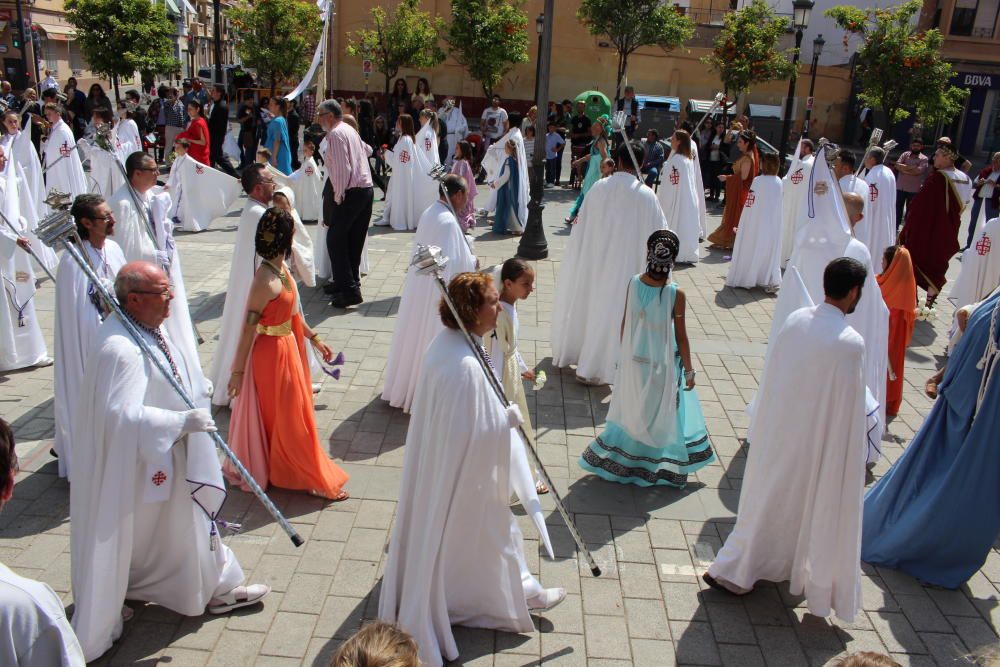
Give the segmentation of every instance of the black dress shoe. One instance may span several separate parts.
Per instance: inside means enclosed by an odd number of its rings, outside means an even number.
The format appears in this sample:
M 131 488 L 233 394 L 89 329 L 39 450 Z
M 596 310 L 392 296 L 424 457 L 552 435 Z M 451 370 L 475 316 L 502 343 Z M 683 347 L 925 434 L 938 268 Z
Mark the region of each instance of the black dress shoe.
M 337 294 L 340 292 L 333 283 L 328 283 L 323 286 L 323 292 L 327 294 L 332 296 Z
M 363 299 L 360 292 L 347 294 L 341 293 L 337 294 L 331 299 L 330 306 L 337 308 L 345 308 L 363 303 Z

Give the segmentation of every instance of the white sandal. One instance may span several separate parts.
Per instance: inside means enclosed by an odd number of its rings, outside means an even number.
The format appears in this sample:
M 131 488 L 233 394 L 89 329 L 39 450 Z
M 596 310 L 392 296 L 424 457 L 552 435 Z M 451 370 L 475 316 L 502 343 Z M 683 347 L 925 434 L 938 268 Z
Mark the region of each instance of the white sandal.
M 271 590 L 269 586 L 261 584 L 254 584 L 246 586 L 239 586 L 225 594 L 212 599 L 208 606 L 208 613 L 217 615 L 227 613 L 236 609 L 254 604 L 262 600 Z
M 539 611 L 550 610 L 558 605 L 566 599 L 566 589 L 561 588 L 552 588 L 544 589 L 543 592 L 536 596 L 527 600 L 527 604 L 530 611 Z

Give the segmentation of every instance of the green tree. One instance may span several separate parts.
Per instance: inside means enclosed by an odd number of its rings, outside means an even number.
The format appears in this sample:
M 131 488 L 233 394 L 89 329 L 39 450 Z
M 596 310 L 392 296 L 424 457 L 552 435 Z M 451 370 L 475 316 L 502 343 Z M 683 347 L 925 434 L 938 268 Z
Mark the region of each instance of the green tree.
M 576 17 L 586 25 L 592 35 L 607 37 L 618 51 L 618 61 L 615 99 L 620 99 L 622 82 L 627 71 L 629 57 L 638 49 L 645 46 L 658 46 L 668 51 L 680 46 L 694 34 L 694 23 L 690 18 L 679 13 L 671 6 L 663 3 L 659 0 L 583 0 Z
M 735 99 L 749 90 L 752 85 L 774 80 L 787 79 L 792 75 L 793 67 L 791 61 L 796 49 L 778 50 L 779 42 L 789 29 L 790 21 L 785 17 L 776 17 L 772 8 L 763 0 L 753 0 L 751 4 L 725 15 L 723 28 L 714 40 L 712 53 L 701 59 L 714 71 L 718 73 L 727 98 Z
M 407 67 L 425 69 L 434 67 L 445 60 L 446 55 L 437 43 L 445 28 L 443 19 L 421 10 L 419 0 L 402 0 L 391 17 L 380 5 L 370 9 L 372 28 L 358 30 L 348 36 L 347 53 L 352 56 L 371 59 L 375 68 L 385 76 L 384 91 L 387 96 L 390 90 L 390 80 L 396 76 L 400 68 Z
M 528 36 L 526 31 L 527 17 L 522 9 L 525 0 L 452 0 L 452 19 L 446 35 L 450 54 L 460 64 L 464 66 L 470 75 L 481 84 L 485 96 L 489 98 L 515 64 L 528 61 Z
M 116 100 L 119 99 L 119 80 L 123 77 L 131 77 L 137 71 L 144 75 L 171 73 L 179 69 L 179 63 L 173 56 L 174 49 L 173 42 L 174 24 L 167 16 L 165 5 L 152 3 L 148 0 L 65 0 L 66 19 L 77 29 L 77 42 L 93 73 L 109 78 L 113 84 Z
M 278 80 L 301 78 L 308 70 L 312 56 L 320 39 L 323 25 L 316 4 L 307 0 L 239 0 L 225 11 L 231 23 L 236 50 L 244 65 L 257 71 L 260 80 L 270 82 L 271 95 L 276 94 Z
M 959 113 L 968 94 L 967 90 L 949 85 L 955 71 L 941 56 L 942 38 L 937 28 L 917 33 L 911 21 L 922 6 L 921 0 L 911 0 L 895 7 L 864 9 L 843 5 L 826 10 L 826 15 L 834 19 L 839 27 L 862 38 L 862 44 L 858 50 L 856 70 L 862 88 L 859 97 L 866 105 L 880 109 L 885 115 L 890 137 L 894 125 L 911 115 L 907 108 L 914 108 L 919 119 L 928 125 L 949 121 Z

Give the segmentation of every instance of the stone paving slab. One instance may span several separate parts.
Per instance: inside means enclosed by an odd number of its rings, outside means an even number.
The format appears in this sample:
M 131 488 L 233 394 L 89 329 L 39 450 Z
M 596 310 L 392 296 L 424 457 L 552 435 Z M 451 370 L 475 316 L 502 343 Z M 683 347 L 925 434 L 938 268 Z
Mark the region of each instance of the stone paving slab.
M 900 572 L 864 566 L 862 612 L 851 624 L 813 617 L 785 585 L 761 584 L 752 595 L 737 600 L 707 589 L 699 578 L 733 527 L 746 459 L 744 405 L 756 392 L 775 298 L 759 290 L 725 289 L 726 256 L 713 250 L 698 266 L 678 269 L 676 279 L 689 296 L 688 330 L 699 374 L 697 388 L 718 460 L 698 473 L 687 489 L 641 488 L 607 483 L 583 472 L 575 461 L 603 425 L 610 398 L 609 388 L 578 385 L 571 371 L 552 368 L 549 340 L 554 283 L 570 231 L 561 221 L 577 193 L 558 187 L 546 191 L 545 222 L 551 257 L 536 264 L 536 293 L 519 307 L 522 352 L 528 364 L 546 370 L 548 383 L 527 395 L 543 460 L 605 574 L 593 579 L 547 495 L 542 497 L 557 559 L 542 558 L 528 518 L 519 516 L 532 569 L 546 585 L 565 585 L 570 595 L 561 607 L 535 616 L 536 632 L 521 635 L 457 627 L 456 635 L 465 665 L 823 665 L 850 650 L 889 652 L 901 665 L 968 665 L 965 655 L 998 642 L 1000 555 L 995 550 L 979 573 L 957 592 L 927 587 Z M 371 273 L 364 282 L 365 305 L 346 312 L 330 309 L 320 289 L 301 289 L 306 317 L 330 344 L 348 356 L 340 382 L 323 377 L 323 390 L 315 399 L 317 423 L 330 452 L 351 474 L 351 500 L 338 504 L 276 489 L 271 496 L 307 542 L 297 550 L 250 496 L 234 490 L 223 514 L 244 524 L 243 532 L 226 538 L 251 578 L 275 588 L 261 608 L 239 610 L 230 616 L 184 618 L 156 606 L 130 602 L 137 614 L 113 649 L 95 664 L 246 665 L 325 665 L 338 644 L 377 612 L 378 588 L 396 504 L 408 418 L 378 397 L 413 236 L 372 227 L 369 243 Z M 46 581 L 70 606 L 68 490 L 48 452 L 53 432 L 51 367 L 0 375 L 0 413 L 14 426 L 22 468 L 13 499 L 0 514 L 0 560 L 21 574 Z M 237 208 L 200 235 L 178 234 L 192 315 L 206 341 L 200 348 L 203 364 L 211 363 L 239 213 Z M 899 416 L 889 425 L 874 478 L 884 473 L 909 442 L 931 405 L 920 389 L 941 359 L 952 312 L 944 299 L 938 321 L 918 323 L 907 358 L 905 398 Z M 476 251 L 485 267 L 515 254 L 517 239 L 476 229 Z M 51 345 L 53 287 L 45 280 L 37 296 L 37 310 Z M 225 433 L 229 410 L 220 410 L 216 418 Z M 710 227 L 717 225 L 720 211 L 711 210 Z

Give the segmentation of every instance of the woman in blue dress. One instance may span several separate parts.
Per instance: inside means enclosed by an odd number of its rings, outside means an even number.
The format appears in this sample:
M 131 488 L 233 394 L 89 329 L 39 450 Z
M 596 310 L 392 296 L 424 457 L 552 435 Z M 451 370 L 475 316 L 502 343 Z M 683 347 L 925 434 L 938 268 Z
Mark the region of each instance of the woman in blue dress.
M 679 247 L 678 236 L 669 230 L 658 230 L 647 240 L 647 272 L 632 278 L 627 289 L 625 311 L 621 327 L 622 351 L 605 429 L 584 451 L 579 462 L 582 468 L 608 481 L 645 486 L 663 485 L 684 488 L 688 475 L 715 460 L 695 387 L 695 378 L 685 326 L 685 295 L 670 278 Z
M 570 212 L 565 221 L 570 224 L 574 223 L 587 193 L 592 185 L 601 178 L 601 163 L 609 157 L 610 117 L 605 113 L 597 119 L 591 126 L 592 141 L 589 154 L 572 163 L 574 168 L 586 163 L 587 169 L 579 194 Z
M 272 153 L 272 165 L 282 173 L 289 176 L 292 172 L 292 161 L 287 123 L 285 117 L 287 102 L 284 98 L 275 96 L 270 99 L 269 110 L 273 117 L 271 121 L 267 126 L 265 145 Z
M 519 207 L 518 198 L 520 177 L 517 159 L 517 145 L 513 140 L 509 140 L 504 147 L 506 156 L 497 178 L 491 185 L 497 192 L 496 206 L 494 222 L 492 229 L 495 234 L 510 234 L 519 235 L 523 233 L 525 221 L 519 219 L 518 214 Z

